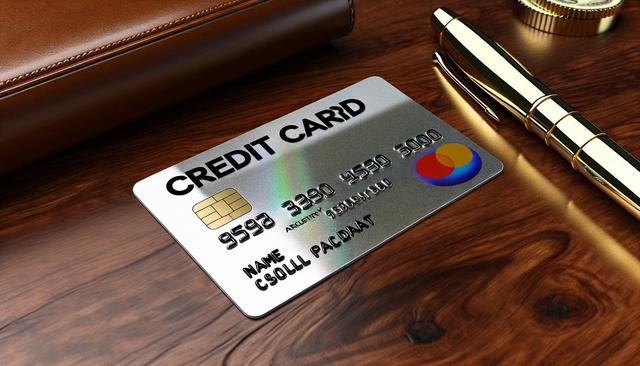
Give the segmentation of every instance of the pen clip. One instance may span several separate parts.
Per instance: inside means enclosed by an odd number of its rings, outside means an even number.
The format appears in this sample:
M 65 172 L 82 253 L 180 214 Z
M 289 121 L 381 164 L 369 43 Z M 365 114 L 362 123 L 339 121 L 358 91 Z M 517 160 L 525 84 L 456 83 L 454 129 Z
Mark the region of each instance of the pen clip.
M 442 71 L 461 89 L 474 101 L 475 101 L 490 118 L 500 123 L 500 120 L 496 113 L 485 103 L 476 95 L 453 73 L 451 69 L 445 61 L 445 57 L 439 51 L 435 51 L 433 55 L 433 61 L 435 65 L 439 66 Z

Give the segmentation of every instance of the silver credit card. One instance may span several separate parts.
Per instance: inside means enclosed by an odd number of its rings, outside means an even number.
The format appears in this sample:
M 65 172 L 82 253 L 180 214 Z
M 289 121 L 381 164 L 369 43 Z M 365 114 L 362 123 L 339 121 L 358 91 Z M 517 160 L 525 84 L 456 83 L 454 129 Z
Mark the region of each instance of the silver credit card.
M 501 162 L 381 78 L 371 77 L 142 180 L 134 186 L 134 194 L 244 314 L 252 318 L 261 317 L 389 240 L 499 174 L 503 168 Z

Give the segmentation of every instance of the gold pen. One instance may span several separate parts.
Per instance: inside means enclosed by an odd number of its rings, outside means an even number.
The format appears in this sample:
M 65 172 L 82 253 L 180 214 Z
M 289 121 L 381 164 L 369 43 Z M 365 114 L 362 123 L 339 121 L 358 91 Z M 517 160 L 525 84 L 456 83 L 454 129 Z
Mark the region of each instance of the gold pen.
M 432 14 L 432 23 L 442 49 L 448 57 L 442 57 L 437 51 L 433 59 L 457 84 L 462 83 L 450 71 L 445 59 L 458 69 L 469 79 L 523 122 L 524 126 L 544 140 L 546 144 L 554 149 L 572 164 L 573 169 L 579 171 L 597 186 L 636 217 L 640 220 L 640 163 L 636 158 L 621 147 L 536 78 L 520 63 L 496 42 L 450 10 L 445 8 L 439 8 Z M 466 86 L 464 91 L 472 96 L 473 100 L 479 100 Z

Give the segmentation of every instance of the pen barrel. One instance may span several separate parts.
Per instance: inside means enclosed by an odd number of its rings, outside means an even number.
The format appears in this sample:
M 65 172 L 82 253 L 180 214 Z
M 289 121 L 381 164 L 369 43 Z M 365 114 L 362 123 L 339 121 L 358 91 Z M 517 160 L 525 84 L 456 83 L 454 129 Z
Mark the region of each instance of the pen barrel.
M 450 10 L 443 8 L 439 8 L 432 14 L 432 23 L 435 31 L 438 36 L 440 46 L 450 58 L 466 76 L 511 112 L 518 118 L 523 121 L 536 102 L 553 93 L 548 87 L 538 80 L 521 64 L 496 42 Z
M 637 218 L 640 219 L 640 162 L 606 135 L 602 134 L 588 141 L 572 159 L 572 167 L 584 175 L 604 192 L 626 209 Z
M 584 175 L 603 191 L 640 220 L 640 162 L 632 155 L 618 145 L 591 122 L 579 113 L 534 76 L 501 46 L 483 33 L 448 9 L 440 8 L 433 13 L 432 22 L 441 47 L 449 57 L 469 79 L 507 109 L 524 124 L 526 128 L 540 137 L 551 147 L 571 163 L 572 167 Z
M 545 143 L 570 162 L 575 171 L 579 171 L 603 191 L 640 220 L 640 162 L 632 155 L 617 144 L 590 121 L 556 95 L 551 94 L 542 98 L 534 104 L 528 114 L 524 119 L 525 126 L 545 141 Z

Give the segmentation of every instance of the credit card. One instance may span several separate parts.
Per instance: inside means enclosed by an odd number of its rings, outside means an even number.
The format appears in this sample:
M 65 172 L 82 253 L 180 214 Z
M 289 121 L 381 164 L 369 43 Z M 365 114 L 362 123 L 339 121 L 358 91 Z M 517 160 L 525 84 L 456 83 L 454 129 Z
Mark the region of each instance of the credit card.
M 499 174 L 503 169 L 500 161 L 381 78 L 371 77 L 142 180 L 134 186 L 134 194 L 139 200 L 246 316 L 257 319 L 273 310 Z

